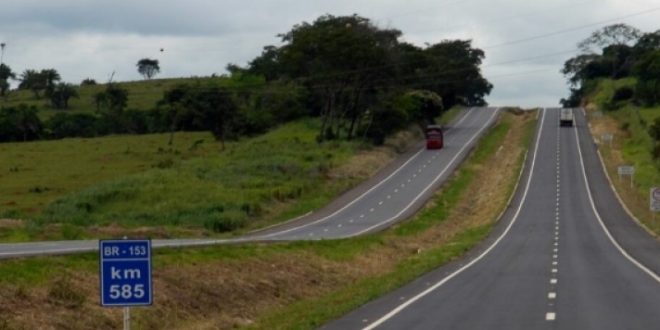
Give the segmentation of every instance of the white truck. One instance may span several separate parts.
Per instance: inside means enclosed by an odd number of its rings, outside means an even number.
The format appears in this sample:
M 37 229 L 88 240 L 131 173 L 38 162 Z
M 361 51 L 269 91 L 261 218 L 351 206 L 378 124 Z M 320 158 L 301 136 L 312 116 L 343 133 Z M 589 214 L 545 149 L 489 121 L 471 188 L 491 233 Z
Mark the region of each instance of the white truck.
M 574 122 L 574 115 L 572 109 L 564 108 L 565 109 L 561 109 L 560 118 L 560 126 L 573 126 Z

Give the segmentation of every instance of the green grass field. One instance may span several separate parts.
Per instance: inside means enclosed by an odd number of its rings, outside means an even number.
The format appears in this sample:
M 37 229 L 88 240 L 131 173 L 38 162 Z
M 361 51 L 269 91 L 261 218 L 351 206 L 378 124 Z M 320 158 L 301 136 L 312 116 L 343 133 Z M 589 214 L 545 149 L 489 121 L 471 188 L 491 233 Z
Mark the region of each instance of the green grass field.
M 655 106 L 657 107 L 645 108 L 639 109 L 639 113 L 640 115 L 648 125 L 652 125 L 655 120 L 660 117 L 660 106 Z
M 97 84 L 99 85 L 83 86 L 76 87 L 80 97 L 70 99 L 69 109 L 63 110 L 52 109 L 48 100 L 43 96 L 39 99 L 35 99 L 33 92 L 28 90 L 15 90 L 10 92 L 6 97 L 0 98 L 0 107 L 9 107 L 24 104 L 36 106 L 39 110 L 39 116 L 42 120 L 46 120 L 59 112 L 76 113 L 92 113 L 96 111 L 96 107 L 93 101 L 94 95 L 102 91 L 106 88 L 106 84 Z M 154 107 L 159 100 L 163 97 L 163 93 L 169 89 L 179 84 L 192 84 L 198 82 L 208 82 L 214 80 L 221 81 L 225 78 L 217 78 L 204 77 L 200 78 L 154 79 L 147 81 L 117 82 L 117 86 L 127 89 L 128 93 L 128 100 L 127 109 L 142 110 L 148 110 Z
M 660 163 L 652 158 L 653 141 L 648 132 L 648 125 L 644 125 L 641 120 L 641 111 L 633 107 L 626 107 L 613 114 L 613 117 L 626 126 L 630 135 L 625 141 L 623 147 L 623 154 L 624 158 L 636 166 L 635 179 L 644 196 L 647 196 L 649 187 L 660 183 Z M 645 117 L 652 118 L 654 113 L 648 108 Z M 658 112 L 656 116 L 660 115 Z
M 346 178 L 331 181 L 327 176 L 332 169 L 343 163 L 363 145 L 358 142 L 330 142 L 319 145 L 315 140 L 319 121 L 309 119 L 290 123 L 259 137 L 228 144 L 224 152 L 220 152 L 220 145 L 207 133 L 178 133 L 171 148 L 167 146 L 168 135 L 120 136 L 86 139 L 0 144 L 0 153 L 8 156 L 0 158 L 0 217 L 33 219 L 38 228 L 55 222 L 82 228 L 115 225 L 128 228 L 159 226 L 208 230 L 209 233 L 229 231 L 240 228 L 252 228 L 266 218 L 272 221 L 318 208 L 342 191 L 363 178 Z
M 597 105 L 601 109 L 606 109 L 607 105 L 610 101 L 616 90 L 622 87 L 629 87 L 634 88 L 636 82 L 636 78 L 626 78 L 617 80 L 607 79 L 600 79 L 595 82 L 596 86 L 593 92 L 588 96 L 589 100 Z

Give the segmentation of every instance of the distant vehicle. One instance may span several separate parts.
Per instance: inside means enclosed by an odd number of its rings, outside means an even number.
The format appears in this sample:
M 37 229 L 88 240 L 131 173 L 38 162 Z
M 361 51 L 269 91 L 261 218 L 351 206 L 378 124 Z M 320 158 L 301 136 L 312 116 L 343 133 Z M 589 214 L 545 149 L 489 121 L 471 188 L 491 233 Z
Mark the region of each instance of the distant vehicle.
M 427 149 L 439 149 L 443 148 L 443 134 L 442 127 L 438 125 L 428 125 L 425 132 L 426 138 L 426 145 Z
M 572 109 L 561 109 L 560 118 L 560 126 L 573 126 L 574 122 L 574 117 Z

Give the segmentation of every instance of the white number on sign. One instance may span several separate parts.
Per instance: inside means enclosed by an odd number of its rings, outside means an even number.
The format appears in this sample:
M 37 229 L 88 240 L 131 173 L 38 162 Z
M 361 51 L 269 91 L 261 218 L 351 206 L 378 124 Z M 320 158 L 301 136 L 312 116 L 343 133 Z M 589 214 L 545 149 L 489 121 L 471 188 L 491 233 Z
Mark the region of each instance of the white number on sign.
M 130 299 L 133 297 L 139 299 L 145 297 L 144 284 L 136 284 L 134 287 L 129 284 L 122 285 L 110 285 L 110 299 L 117 299 L 121 297 L 123 299 Z
M 144 246 L 132 246 L 128 249 L 130 250 L 130 254 L 134 256 L 143 256 L 147 255 L 146 247 Z

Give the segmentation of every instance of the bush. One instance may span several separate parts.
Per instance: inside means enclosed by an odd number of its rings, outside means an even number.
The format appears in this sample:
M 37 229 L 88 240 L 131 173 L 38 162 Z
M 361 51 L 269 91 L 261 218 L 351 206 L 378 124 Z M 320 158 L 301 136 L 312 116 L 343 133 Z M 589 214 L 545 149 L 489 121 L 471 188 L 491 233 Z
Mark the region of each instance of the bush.
M 218 213 L 214 215 L 204 223 L 205 228 L 212 231 L 216 233 L 221 233 L 230 232 L 243 227 L 247 224 L 244 216 L 238 216 L 230 214 L 222 214 Z
M 92 137 L 98 135 L 97 129 L 99 118 L 90 114 L 82 114 L 84 113 L 76 114 L 58 113 L 46 122 L 46 126 L 50 132 L 50 136 L 54 138 L 77 137 Z
M 88 86 L 95 85 L 98 83 L 94 80 L 95 79 L 87 78 L 83 80 L 82 81 L 80 85 L 83 86 Z
M 30 107 L 26 105 L 22 104 L 17 107 L 1 108 L 0 111 L 0 142 L 21 141 L 28 141 L 37 139 L 41 137 L 43 133 L 43 124 L 37 115 L 37 110 L 34 106 Z
M 623 86 L 623 87 L 616 89 L 611 99 L 611 102 L 615 102 L 624 101 L 632 99 L 634 95 L 634 91 L 633 88 L 627 86 Z

